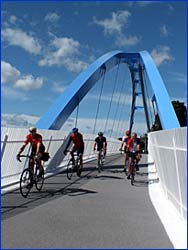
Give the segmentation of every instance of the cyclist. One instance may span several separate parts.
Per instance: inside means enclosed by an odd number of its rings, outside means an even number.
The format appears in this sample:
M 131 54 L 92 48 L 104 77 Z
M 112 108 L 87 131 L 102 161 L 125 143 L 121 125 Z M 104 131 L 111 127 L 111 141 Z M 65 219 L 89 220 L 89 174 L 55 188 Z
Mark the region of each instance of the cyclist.
M 98 168 L 100 151 L 103 150 L 104 155 L 104 159 L 105 159 L 106 153 L 107 144 L 106 137 L 103 136 L 103 132 L 99 132 L 97 138 L 96 136 L 93 148 L 94 152 L 96 149 L 96 145 L 97 147 L 97 152 L 98 150 L 97 159 L 97 163 L 98 163 L 96 167 L 97 168 Z
M 124 132 L 126 133 L 125 134 L 122 139 L 121 145 L 119 150 L 122 151 L 123 148 L 124 154 L 124 170 L 123 170 L 126 174 L 126 162 L 128 157 L 127 156 L 127 146 L 128 140 L 130 137 L 130 131 L 128 130 Z
M 136 168 L 137 172 L 139 170 L 138 165 L 139 160 L 140 162 L 140 140 L 141 139 L 137 138 L 137 134 L 134 132 L 133 132 L 127 143 L 127 149 L 129 158 L 128 167 L 128 174 L 127 179 L 130 179 L 131 166 L 133 153 L 136 153 Z
M 79 154 L 80 160 L 80 170 L 79 168 L 80 175 L 83 168 L 83 159 L 84 145 L 83 136 L 82 134 L 78 132 L 78 128 L 73 128 L 68 142 L 66 147 L 64 151 L 65 156 L 67 152 L 67 149 L 70 145 L 72 141 L 73 143 L 73 145 L 70 151 L 71 156 L 74 161 L 74 152 L 77 152 Z M 74 162 L 73 163 L 74 165 Z
M 38 177 L 40 177 L 44 174 L 44 170 L 41 161 L 42 157 L 45 150 L 45 147 L 42 142 L 42 137 L 41 135 L 37 133 L 37 129 L 34 127 L 30 127 L 29 130 L 30 133 L 26 135 L 26 138 L 24 142 L 17 155 L 17 160 L 20 161 L 20 155 L 24 150 L 27 144 L 30 143 L 31 145 L 31 152 L 30 156 L 32 157 L 29 161 L 31 172 L 34 173 L 34 161 L 36 160 L 38 164 L 40 171 Z

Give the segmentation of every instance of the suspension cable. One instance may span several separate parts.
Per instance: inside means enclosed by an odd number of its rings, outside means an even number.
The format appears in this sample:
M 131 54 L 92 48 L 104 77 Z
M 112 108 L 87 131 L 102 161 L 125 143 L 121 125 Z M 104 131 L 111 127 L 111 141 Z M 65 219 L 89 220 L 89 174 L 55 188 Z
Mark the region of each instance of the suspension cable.
M 108 112 L 107 117 L 104 128 L 104 132 L 105 134 L 106 130 L 108 124 L 110 111 L 111 111 L 112 102 L 114 95 L 115 90 L 117 83 L 117 78 L 119 69 L 120 61 L 121 60 L 119 60 L 116 73 L 115 78 L 115 82 L 113 90 L 111 97 L 110 104 Z
M 124 98 L 123 102 L 122 100 L 122 105 L 119 115 L 118 123 L 117 127 L 117 131 L 119 131 L 120 123 L 122 122 L 120 122 L 124 108 L 124 107 L 126 103 L 126 98 Z M 123 89 L 124 86 L 125 88 L 126 84 L 126 70 L 125 73 L 123 85 L 122 90 L 121 89 L 122 95 L 125 91 Z
M 93 129 L 93 135 L 95 133 L 97 120 L 99 111 L 99 109 L 101 101 L 102 94 L 104 85 L 105 77 L 105 72 L 106 72 L 105 68 L 101 68 L 102 70 L 101 71 L 102 81 L 101 88 L 100 92 L 99 99 L 97 107 L 96 115 Z
M 110 135 L 111 138 L 114 128 L 115 124 L 118 111 L 120 103 L 120 99 L 121 97 L 124 84 L 124 82 L 122 79 L 122 84 L 120 90 L 119 96 L 118 99 L 118 103 L 116 107 L 115 116 L 113 122 L 112 129 Z

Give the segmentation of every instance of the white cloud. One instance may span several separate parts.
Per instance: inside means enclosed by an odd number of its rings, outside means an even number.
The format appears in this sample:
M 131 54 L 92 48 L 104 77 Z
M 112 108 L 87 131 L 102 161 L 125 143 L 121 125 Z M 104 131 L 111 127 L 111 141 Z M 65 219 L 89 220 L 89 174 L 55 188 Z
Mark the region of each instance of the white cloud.
M 25 101 L 29 100 L 29 97 L 24 93 L 19 90 L 12 88 L 11 88 L 8 86 L 3 85 L 1 91 L 2 89 L 2 97 L 4 97 L 8 99 L 17 100 L 18 100 L 21 101 L 19 100 Z
M 128 25 L 129 19 L 131 17 L 131 13 L 129 11 L 126 10 L 122 11 L 112 12 L 112 16 L 110 19 L 98 20 L 97 21 L 96 17 L 93 17 L 93 23 L 98 25 L 102 27 L 104 30 L 104 34 L 107 35 L 114 36 L 116 46 L 121 47 L 127 46 L 131 46 L 135 45 L 139 42 L 141 38 L 135 35 L 136 36 L 128 35 L 124 35 L 123 31 L 125 30 L 125 26 Z
M 41 47 L 37 39 L 26 33 L 20 29 L 16 29 L 6 28 L 2 30 L 2 39 L 6 41 L 11 45 L 18 46 L 22 48 L 29 53 L 37 55 L 38 54 L 41 52 Z
M 167 46 L 160 46 L 156 49 L 153 49 L 151 53 L 151 55 L 157 66 L 159 66 L 165 62 L 169 61 L 173 61 L 174 59 L 172 55 L 170 53 L 170 48 Z
M 63 84 L 53 83 L 52 91 L 55 92 L 59 93 L 63 93 L 65 89 L 65 88 L 66 87 L 61 85 Z
M 13 83 L 17 81 L 15 80 L 18 80 L 21 74 L 20 71 L 19 71 L 14 67 L 9 64 L 9 63 L 2 61 L 1 64 L 1 75 L 2 83 Z
M 17 22 L 17 17 L 13 15 L 11 15 L 10 18 L 10 23 L 15 24 L 16 20 Z
M 60 18 L 60 16 L 56 13 L 49 13 L 45 16 L 45 20 L 51 22 L 55 22 L 59 20 Z
M 22 75 L 19 70 L 18 70 L 10 64 L 6 62 L 2 61 L 1 64 L 1 75 L 2 83 L 8 83 L 13 85 L 14 87 L 25 90 L 38 89 L 42 87 L 43 83 L 43 78 L 39 77 L 35 78 L 31 75 Z
M 38 77 L 36 78 L 35 78 L 31 75 L 23 75 L 25 76 L 21 76 L 23 77 L 19 79 L 15 82 L 15 87 L 20 88 L 24 90 L 40 89 L 42 87 L 43 83 L 43 78 Z
M 79 72 L 85 69 L 85 68 L 89 65 L 77 57 L 81 54 L 80 51 L 80 43 L 71 38 L 64 37 L 60 38 L 54 37 L 54 39 L 52 42 L 52 49 L 53 50 L 48 53 L 47 53 L 46 57 L 39 61 L 39 66 L 43 66 L 48 65 L 46 66 L 58 65 L 58 66 L 62 65 L 69 71 L 78 73 Z
M 39 119 L 39 117 L 35 116 L 28 115 L 22 114 L 23 115 L 15 114 L 2 114 L 2 127 L 12 127 L 23 128 L 27 128 L 31 126 L 34 126 Z
M 133 46 L 137 44 L 138 44 L 141 39 L 141 37 L 135 36 L 126 36 L 122 34 L 119 36 L 117 36 L 117 38 L 115 42 L 115 44 L 119 47 L 129 46 Z
M 97 20 L 96 17 L 93 17 L 93 22 L 98 25 L 103 27 L 104 29 L 104 33 L 107 35 L 116 35 L 117 33 L 121 34 L 122 32 L 123 27 L 127 24 L 128 20 L 131 15 L 131 13 L 130 12 L 125 10 L 126 11 L 122 11 L 112 12 L 112 16 L 111 19 Z

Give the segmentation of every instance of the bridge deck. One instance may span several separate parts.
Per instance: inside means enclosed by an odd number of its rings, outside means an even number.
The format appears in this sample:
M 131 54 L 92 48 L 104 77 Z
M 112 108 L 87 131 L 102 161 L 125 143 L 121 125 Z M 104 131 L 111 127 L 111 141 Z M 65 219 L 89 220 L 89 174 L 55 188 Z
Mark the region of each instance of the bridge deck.
M 109 248 L 173 248 L 173 247 L 159 219 L 150 200 L 148 190 L 148 179 L 148 172 L 146 162 L 146 156 L 143 156 L 140 166 L 140 170 L 136 177 L 136 181 L 135 186 L 131 186 L 130 182 L 126 178 L 122 170 L 123 157 L 118 156 L 107 157 L 104 171 L 99 175 L 95 168 L 96 161 L 85 164 L 82 178 L 75 178 L 71 181 L 67 181 L 65 173 L 59 174 L 45 180 L 44 188 L 40 193 L 36 192 L 34 187 L 27 199 L 22 198 L 18 190 L 14 191 L 2 196 L 2 248 Z

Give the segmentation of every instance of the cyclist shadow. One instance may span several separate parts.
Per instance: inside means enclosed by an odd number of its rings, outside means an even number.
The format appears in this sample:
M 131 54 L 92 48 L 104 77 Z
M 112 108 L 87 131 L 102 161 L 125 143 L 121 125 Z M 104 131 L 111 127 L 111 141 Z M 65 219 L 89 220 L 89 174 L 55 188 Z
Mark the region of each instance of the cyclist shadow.
M 62 188 L 64 189 L 60 189 L 55 191 L 54 190 L 52 191 L 48 190 L 48 194 L 55 197 L 56 196 L 61 195 L 76 196 L 84 195 L 89 194 L 97 194 L 98 192 L 91 190 L 80 188 Z
M 86 189 L 80 188 L 68 188 L 66 189 L 65 189 L 63 193 L 64 195 L 73 196 L 77 196 L 89 194 L 97 194 L 98 192 Z
M 99 175 L 93 178 L 105 180 L 110 179 L 120 179 L 118 180 L 124 179 L 124 178 L 116 176 L 106 175 L 100 174 L 102 175 Z
M 147 187 L 152 184 L 157 183 L 159 182 L 159 178 L 155 178 L 157 179 L 146 179 L 148 180 L 144 179 L 146 180 L 142 179 L 135 179 L 134 184 L 134 186 L 141 187 Z

